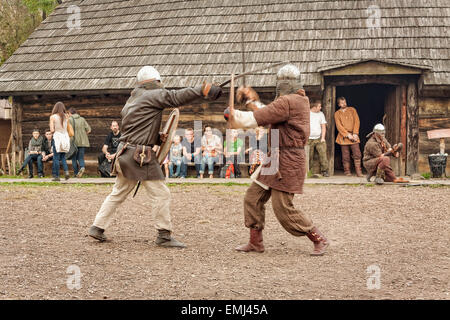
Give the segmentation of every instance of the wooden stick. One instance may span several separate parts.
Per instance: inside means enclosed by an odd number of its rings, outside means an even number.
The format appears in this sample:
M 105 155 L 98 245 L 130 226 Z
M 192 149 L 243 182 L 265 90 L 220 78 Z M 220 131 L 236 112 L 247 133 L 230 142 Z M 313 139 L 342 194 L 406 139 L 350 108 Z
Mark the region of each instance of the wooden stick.
M 445 152 L 445 138 L 440 138 L 440 154 L 444 154 Z
M 8 154 L 9 152 L 9 150 L 11 146 L 12 138 L 12 133 L 9 138 L 9 139 L 5 153 Z
M 230 116 L 232 111 L 234 112 L 234 74 L 231 74 L 230 89 L 229 104 L 230 112 Z M 228 122 L 228 128 L 231 128 L 231 124 L 232 123 Z

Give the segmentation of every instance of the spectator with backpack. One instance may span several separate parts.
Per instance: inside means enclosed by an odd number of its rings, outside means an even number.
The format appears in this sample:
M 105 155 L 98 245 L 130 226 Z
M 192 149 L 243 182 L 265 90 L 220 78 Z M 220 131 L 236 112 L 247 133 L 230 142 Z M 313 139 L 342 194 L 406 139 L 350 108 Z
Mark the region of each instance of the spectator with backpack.
M 73 137 L 75 144 L 77 147 L 77 151 L 73 154 L 72 158 L 72 166 L 74 171 L 74 175 L 80 179 L 85 171 L 85 163 L 84 159 L 85 149 L 90 146 L 88 135 L 91 131 L 91 128 L 85 119 L 78 114 L 75 108 L 71 107 L 69 111 L 70 118 L 69 119 L 71 125 L 74 131 L 74 137 Z

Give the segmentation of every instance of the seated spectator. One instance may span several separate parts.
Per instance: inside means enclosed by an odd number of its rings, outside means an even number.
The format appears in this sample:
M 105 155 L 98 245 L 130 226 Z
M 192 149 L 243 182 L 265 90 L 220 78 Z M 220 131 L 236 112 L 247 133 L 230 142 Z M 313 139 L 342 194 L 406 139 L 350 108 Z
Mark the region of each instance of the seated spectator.
M 188 163 L 194 163 L 197 175 L 197 179 L 200 175 L 201 157 L 201 138 L 195 139 L 194 136 L 194 131 L 191 127 L 185 130 L 185 136 L 182 142 L 183 150 L 183 155 L 181 167 L 181 178 L 186 178 L 187 174 L 187 167 Z
M 71 124 L 75 134 L 73 138 L 77 147 L 77 152 L 73 155 L 72 160 L 72 165 L 75 177 L 81 178 L 85 170 L 85 163 L 84 156 L 86 148 L 90 147 L 88 135 L 91 131 L 91 128 L 85 119 L 78 114 L 75 108 L 71 107 L 69 110 L 70 119 L 69 120 Z
M 99 171 L 100 171 L 102 177 L 111 177 L 110 174 L 111 166 L 111 162 L 114 158 L 116 154 L 118 146 L 120 142 L 119 140 L 121 136 L 121 131 L 120 133 L 119 125 L 117 121 L 112 121 L 110 129 L 111 131 L 106 138 L 104 144 L 102 148 L 102 152 L 98 158 Z
M 183 148 L 181 144 L 181 140 L 180 136 L 176 135 L 173 139 L 173 143 L 171 146 L 169 153 L 169 170 L 170 174 L 169 177 L 171 178 L 175 177 L 179 177 L 180 175 L 181 166 L 183 153 Z M 175 165 L 176 166 L 176 170 L 175 175 L 173 171 Z
M 255 136 L 249 140 L 249 148 L 244 152 L 249 154 L 249 161 L 250 165 L 248 169 L 249 176 L 250 174 L 251 176 L 261 163 L 263 163 L 268 151 L 268 138 L 265 127 L 256 127 L 255 130 Z
M 204 133 L 201 143 L 202 147 L 202 158 L 200 171 L 200 178 L 203 179 L 203 175 L 205 171 L 206 165 L 208 165 L 208 170 L 209 178 L 213 178 L 214 168 L 214 164 L 218 162 L 219 157 L 222 152 L 221 138 L 218 136 L 213 134 L 211 126 L 206 126 Z
M 162 167 L 164 168 L 165 176 L 166 179 L 169 178 L 169 154 L 168 154 L 163 162 L 161 166 Z
M 233 172 L 233 177 L 240 178 L 241 174 L 239 167 L 239 163 L 242 162 L 242 152 L 244 145 L 243 140 L 238 138 L 238 130 L 232 128 L 231 132 L 230 139 L 228 139 L 228 135 L 224 143 L 224 157 L 225 159 L 223 169 L 229 168 L 230 166 L 230 171 Z M 226 178 L 226 173 L 225 176 Z
M 29 173 L 28 178 L 33 178 L 33 161 L 37 161 L 38 173 L 38 177 L 41 178 L 45 175 L 43 175 L 42 151 L 43 138 L 40 134 L 38 129 L 34 129 L 32 133 L 32 137 L 29 142 L 28 150 L 28 154 L 24 162 L 18 171 L 18 175 L 23 171 L 26 165 L 28 165 Z
M 45 135 L 46 139 L 43 139 L 42 148 L 42 161 L 45 162 L 49 161 L 53 159 L 53 153 L 52 144 L 53 136 L 52 132 L 48 129 L 47 131 L 46 129 Z

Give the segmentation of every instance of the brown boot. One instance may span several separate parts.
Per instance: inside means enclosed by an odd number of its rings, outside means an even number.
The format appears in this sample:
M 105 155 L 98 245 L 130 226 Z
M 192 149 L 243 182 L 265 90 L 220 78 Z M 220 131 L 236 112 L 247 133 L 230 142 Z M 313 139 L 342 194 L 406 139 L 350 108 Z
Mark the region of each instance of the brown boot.
M 235 248 L 238 251 L 249 252 L 253 251 L 258 252 L 264 252 L 263 238 L 262 234 L 262 230 L 258 230 L 256 229 L 250 228 L 250 239 L 248 244 L 239 246 Z
M 361 165 L 361 161 L 360 159 L 358 160 L 354 160 L 356 175 L 359 177 L 363 177 L 363 175 Z
M 347 176 L 351 176 L 351 163 L 349 162 L 343 162 L 344 172 L 345 175 Z
M 307 232 L 307 236 L 314 244 L 314 249 L 312 253 L 309 255 L 314 256 L 321 256 L 325 253 L 326 249 L 329 245 L 328 241 L 322 233 L 315 227 L 313 227 L 313 228 L 308 234 Z

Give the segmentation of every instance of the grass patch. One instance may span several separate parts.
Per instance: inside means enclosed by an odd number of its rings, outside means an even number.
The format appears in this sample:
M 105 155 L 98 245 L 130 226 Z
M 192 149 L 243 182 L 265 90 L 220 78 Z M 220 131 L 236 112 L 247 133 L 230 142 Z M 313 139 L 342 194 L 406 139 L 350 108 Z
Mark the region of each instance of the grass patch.
M 425 179 L 429 180 L 431 177 L 431 173 L 427 172 L 423 173 L 420 175 Z

